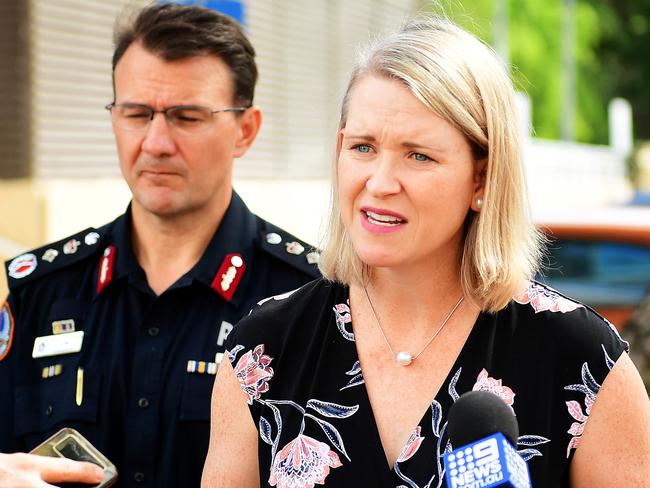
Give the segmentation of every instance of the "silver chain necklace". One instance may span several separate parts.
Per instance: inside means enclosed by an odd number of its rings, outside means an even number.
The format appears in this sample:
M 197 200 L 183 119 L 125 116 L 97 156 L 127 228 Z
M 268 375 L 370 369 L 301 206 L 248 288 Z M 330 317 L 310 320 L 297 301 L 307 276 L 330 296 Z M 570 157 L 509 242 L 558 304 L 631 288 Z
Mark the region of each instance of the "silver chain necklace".
M 442 330 L 448 322 L 462 302 L 465 296 L 461 296 L 460 298 L 445 318 L 432 336 L 419 353 L 414 356 L 407 351 L 401 351 L 396 354 L 386 336 L 378 316 L 366 287 L 364 284 L 364 289 L 367 299 L 376 322 L 379 329 L 391 353 L 395 358 L 397 363 L 402 366 L 408 366 L 424 352 Z

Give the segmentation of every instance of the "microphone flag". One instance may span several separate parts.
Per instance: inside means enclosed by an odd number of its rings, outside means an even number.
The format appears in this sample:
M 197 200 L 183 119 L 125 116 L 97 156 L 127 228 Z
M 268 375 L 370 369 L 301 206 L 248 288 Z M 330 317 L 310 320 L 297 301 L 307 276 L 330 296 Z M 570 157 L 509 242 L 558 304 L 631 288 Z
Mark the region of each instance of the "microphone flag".
M 447 483 L 447 488 L 489 488 L 496 487 L 531 488 L 530 478 L 527 464 L 508 441 L 504 435 L 499 432 L 460 447 L 444 455 L 443 459 Z

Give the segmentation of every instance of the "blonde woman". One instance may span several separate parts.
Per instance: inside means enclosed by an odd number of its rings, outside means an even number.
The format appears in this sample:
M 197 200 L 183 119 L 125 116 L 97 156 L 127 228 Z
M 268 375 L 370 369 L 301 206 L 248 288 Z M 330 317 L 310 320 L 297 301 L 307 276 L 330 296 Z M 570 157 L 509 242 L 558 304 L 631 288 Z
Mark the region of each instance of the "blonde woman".
M 540 254 L 540 239 L 529 219 L 510 81 L 496 56 L 478 40 L 447 21 L 428 17 L 407 23 L 401 30 L 371 45 L 360 57 L 343 102 L 334 169 L 333 200 L 329 237 L 320 262 L 324 277 L 290 294 L 267 300 L 235 328 L 228 339 L 229 357 L 219 370 L 213 395 L 213 419 L 210 450 L 204 471 L 203 486 L 351 487 L 356 486 L 440 487 L 444 483 L 441 454 L 449 447 L 446 431 L 447 414 L 454 401 L 467 390 L 488 390 L 500 396 L 516 413 L 520 431 L 518 449 L 529 465 L 534 487 L 583 487 L 648 486 L 650 469 L 650 407 L 643 386 L 615 329 L 590 309 L 532 280 Z

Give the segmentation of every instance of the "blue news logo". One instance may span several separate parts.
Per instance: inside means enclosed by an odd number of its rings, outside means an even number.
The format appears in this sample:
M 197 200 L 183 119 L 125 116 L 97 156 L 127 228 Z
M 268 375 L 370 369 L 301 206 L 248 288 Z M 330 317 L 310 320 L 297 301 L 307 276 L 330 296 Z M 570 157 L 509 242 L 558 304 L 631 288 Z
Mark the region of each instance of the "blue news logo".
M 523 488 L 530 488 L 527 463 L 522 459 L 502 434 L 497 433 L 457 449 L 443 456 L 448 488 L 491 488 L 496 486 Z
M 503 468 L 500 460 L 497 439 L 493 437 L 478 442 L 465 448 L 453 452 L 446 457 L 447 472 L 453 487 L 482 487 L 503 480 Z

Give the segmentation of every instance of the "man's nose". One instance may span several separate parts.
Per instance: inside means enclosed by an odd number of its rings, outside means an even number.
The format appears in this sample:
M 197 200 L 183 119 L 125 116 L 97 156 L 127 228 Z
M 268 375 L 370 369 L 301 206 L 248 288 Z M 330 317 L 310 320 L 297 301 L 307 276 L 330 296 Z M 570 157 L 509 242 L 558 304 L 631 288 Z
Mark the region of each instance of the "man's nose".
M 149 154 L 159 157 L 173 154 L 176 150 L 176 146 L 170 125 L 163 113 L 155 113 L 146 130 L 145 137 L 142 144 L 142 149 Z

